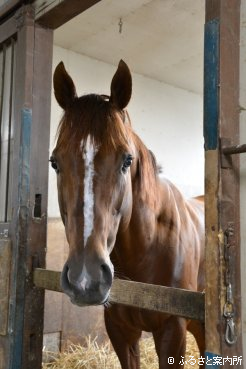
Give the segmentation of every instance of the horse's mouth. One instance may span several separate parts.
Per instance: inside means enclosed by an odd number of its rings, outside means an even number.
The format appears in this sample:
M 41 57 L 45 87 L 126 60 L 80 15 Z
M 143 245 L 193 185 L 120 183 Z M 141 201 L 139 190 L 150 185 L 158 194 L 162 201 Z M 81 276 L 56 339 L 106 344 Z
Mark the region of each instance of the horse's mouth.
M 75 305 L 80 307 L 91 306 L 98 306 L 100 305 L 107 306 L 109 299 L 109 291 L 107 295 L 104 299 L 100 300 L 95 300 L 91 299 L 90 301 L 86 301 L 79 296 L 75 296 L 75 295 L 70 297 L 70 299 L 71 303 Z

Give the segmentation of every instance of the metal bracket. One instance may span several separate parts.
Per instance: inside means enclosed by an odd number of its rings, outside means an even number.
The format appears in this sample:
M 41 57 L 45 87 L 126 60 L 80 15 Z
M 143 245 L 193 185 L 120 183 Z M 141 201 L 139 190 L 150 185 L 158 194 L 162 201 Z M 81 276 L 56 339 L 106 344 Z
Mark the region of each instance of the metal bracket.
M 236 328 L 234 320 L 234 304 L 232 284 L 231 277 L 231 247 L 235 246 L 235 241 L 234 237 L 235 231 L 234 222 L 228 222 L 228 226 L 224 233 L 224 249 L 225 271 L 225 280 L 226 294 L 226 298 L 223 310 L 223 315 L 226 321 L 225 336 L 225 340 L 228 345 L 232 345 L 236 343 L 237 339 Z
M 231 139 L 225 138 L 221 138 L 220 141 L 221 161 L 221 167 L 224 169 L 228 168 L 232 168 L 232 159 L 231 155 L 246 153 L 246 144 L 236 145 L 231 145 Z
M 223 169 L 232 168 L 232 159 L 230 155 L 224 153 L 224 149 L 231 146 L 231 139 L 226 138 L 222 138 L 220 139 L 220 143 L 221 161 L 221 166 Z
M 9 237 L 9 230 L 8 229 L 4 229 L 1 233 L 0 231 L 0 239 L 3 238 L 5 239 Z

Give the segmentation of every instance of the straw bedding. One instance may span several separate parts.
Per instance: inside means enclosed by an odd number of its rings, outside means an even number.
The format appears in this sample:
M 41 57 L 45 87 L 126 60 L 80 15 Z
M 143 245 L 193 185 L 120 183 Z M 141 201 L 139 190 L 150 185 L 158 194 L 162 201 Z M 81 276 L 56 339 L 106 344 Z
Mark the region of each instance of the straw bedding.
M 43 364 L 43 369 L 120 369 L 120 365 L 115 353 L 112 349 L 109 342 L 103 344 L 99 346 L 97 343 L 96 339 L 93 340 L 88 336 L 85 346 L 75 345 L 70 345 L 69 349 L 66 351 L 54 356 L 54 362 Z M 158 369 L 158 364 L 157 357 L 154 348 L 153 338 L 143 338 L 140 343 L 141 355 L 141 369 Z M 187 347 L 185 361 L 186 359 L 185 369 L 198 368 L 198 364 L 199 352 L 195 341 L 192 335 L 188 333 L 187 336 Z

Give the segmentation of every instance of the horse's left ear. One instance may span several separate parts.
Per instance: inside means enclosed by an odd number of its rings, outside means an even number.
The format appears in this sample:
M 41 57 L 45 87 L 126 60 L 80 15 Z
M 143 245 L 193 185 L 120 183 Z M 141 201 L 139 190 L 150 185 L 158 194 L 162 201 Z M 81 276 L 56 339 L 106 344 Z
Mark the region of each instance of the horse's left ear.
M 113 77 L 111 84 L 111 91 L 110 102 L 112 102 L 117 108 L 121 110 L 125 108 L 128 104 L 130 100 L 132 92 L 132 79 L 130 71 L 126 63 L 122 60 L 120 60 L 117 70 L 114 76 Z

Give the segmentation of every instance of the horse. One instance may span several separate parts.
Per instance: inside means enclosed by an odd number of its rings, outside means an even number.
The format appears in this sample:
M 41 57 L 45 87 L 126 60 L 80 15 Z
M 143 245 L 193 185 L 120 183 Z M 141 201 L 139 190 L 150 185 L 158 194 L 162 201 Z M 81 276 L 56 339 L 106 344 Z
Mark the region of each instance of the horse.
M 134 131 L 126 108 L 130 100 L 132 92 L 132 80 L 131 73 L 126 63 L 121 59 L 111 82 L 110 95 L 89 94 L 78 97 L 74 83 L 61 61 L 56 67 L 53 78 L 55 98 L 64 112 L 58 128 L 56 145 L 50 158 L 51 164 L 57 174 L 58 201 L 69 247 L 69 254 L 61 274 L 61 284 L 64 291 L 70 298 L 71 302 L 79 306 L 98 305 L 105 305 L 104 314 L 106 330 L 123 369 L 140 369 L 139 341 L 142 331 L 152 332 L 159 361 L 159 369 L 168 367 L 168 358 L 172 357 L 175 362 L 171 365 L 175 369 L 182 368 L 186 345 L 186 335 L 187 329 L 195 336 L 200 352 L 204 353 L 204 326 L 201 322 L 117 304 L 109 304 L 113 277 L 198 291 L 204 291 L 204 245 L 203 204 L 201 198 L 186 200 L 177 188 L 167 179 L 161 179 L 155 157 Z

